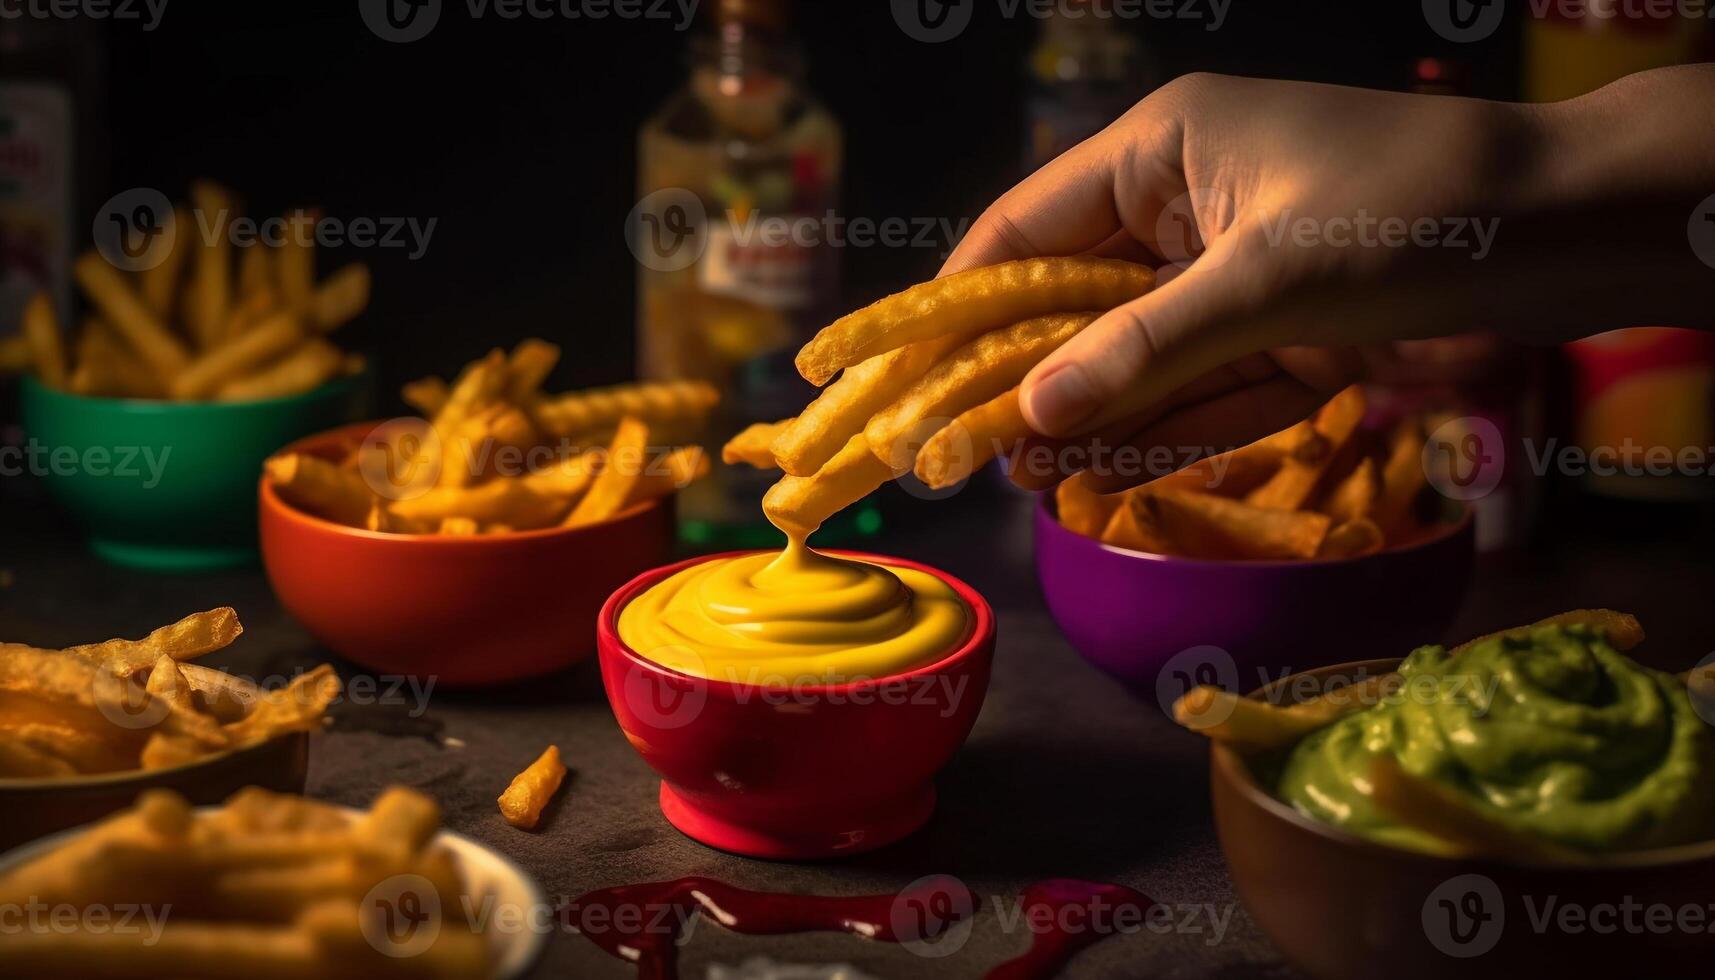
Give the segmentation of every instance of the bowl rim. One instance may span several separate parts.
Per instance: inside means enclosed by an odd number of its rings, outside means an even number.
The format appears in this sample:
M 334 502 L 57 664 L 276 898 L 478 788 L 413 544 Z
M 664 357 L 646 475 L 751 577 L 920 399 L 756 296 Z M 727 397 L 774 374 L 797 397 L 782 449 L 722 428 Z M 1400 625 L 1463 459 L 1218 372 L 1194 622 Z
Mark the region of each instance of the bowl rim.
M 283 733 L 254 744 L 225 750 L 184 763 L 156 769 L 132 769 L 96 774 L 82 774 L 66 777 L 0 777 L 0 793 L 62 789 L 81 789 L 116 785 L 136 781 L 152 780 L 175 774 L 189 772 L 257 753 L 287 739 L 308 740 L 309 730 Z
M 1276 819 L 1339 846 L 1397 860 L 1431 863 L 1451 869 L 1476 863 L 1567 872 L 1647 869 L 1715 859 L 1715 839 L 1662 847 L 1590 855 L 1589 863 L 1577 865 L 1524 859 L 1438 855 L 1383 844 L 1304 815 L 1261 786 L 1244 756 L 1230 747 L 1211 741 L 1211 779 L 1225 779 L 1245 801 Z M 1392 672 L 1405 658 L 1383 658 L 1338 664 L 1301 671 L 1273 681 L 1244 695 L 1258 701 L 1302 677 L 1338 673 L 1355 674 L 1362 670 L 1369 675 Z
M 294 404 L 303 404 L 366 383 L 371 376 L 371 368 L 366 366 L 361 371 L 332 378 L 309 390 L 292 394 L 261 399 L 223 401 L 209 400 L 176 400 L 87 395 L 51 387 L 29 372 L 20 375 L 20 386 L 31 390 L 31 395 L 123 409 L 131 413 L 161 415 L 188 415 L 200 412 L 211 414 L 235 414 L 243 411 L 287 407 Z
M 636 517 L 664 506 L 676 496 L 676 492 L 639 503 L 617 512 L 603 521 L 574 527 L 557 526 L 472 536 L 374 531 L 338 523 L 301 510 L 288 503 L 275 492 L 271 481 L 264 472 L 258 479 L 258 504 L 264 512 L 277 513 L 292 522 L 322 533 L 358 539 L 393 543 L 403 547 L 469 548 L 508 542 L 533 541 L 569 537 Z M 300 438 L 271 452 L 269 458 L 334 442 L 336 438 L 350 430 L 362 429 L 367 432 L 390 420 L 378 419 L 351 423 Z
M 1044 521 L 1065 534 L 1086 542 L 1092 548 L 1119 556 L 1155 563 L 1188 566 L 1259 569 L 1324 567 L 1354 564 L 1390 556 L 1405 556 L 1442 544 L 1467 532 L 1475 523 L 1475 508 L 1464 502 L 1452 501 L 1459 504 L 1461 512 L 1456 520 L 1439 522 L 1434 533 L 1423 536 L 1405 545 L 1354 557 L 1339 557 L 1296 559 L 1211 559 L 1159 554 L 1115 546 L 1076 532 L 1059 522 L 1053 490 L 1037 492 L 1036 513 L 1039 527 Z
M 606 658 L 608 650 L 615 650 L 629 663 L 678 682 L 704 685 L 733 698 L 753 692 L 787 690 L 808 696 L 841 696 L 947 671 L 978 656 L 985 647 L 992 647 L 996 623 L 992 608 L 982 595 L 962 580 L 931 566 L 908 559 L 846 549 L 834 549 L 818 552 L 927 573 L 946 583 L 973 614 L 968 631 L 948 653 L 927 664 L 902 672 L 832 684 L 797 685 L 785 687 L 721 680 L 684 673 L 643 657 L 621 639 L 616 626 L 621 609 L 645 590 L 686 568 L 706 562 L 762 553 L 774 553 L 773 549 L 744 549 L 692 557 L 643 572 L 613 592 L 604 603 L 597 617 L 598 657 Z

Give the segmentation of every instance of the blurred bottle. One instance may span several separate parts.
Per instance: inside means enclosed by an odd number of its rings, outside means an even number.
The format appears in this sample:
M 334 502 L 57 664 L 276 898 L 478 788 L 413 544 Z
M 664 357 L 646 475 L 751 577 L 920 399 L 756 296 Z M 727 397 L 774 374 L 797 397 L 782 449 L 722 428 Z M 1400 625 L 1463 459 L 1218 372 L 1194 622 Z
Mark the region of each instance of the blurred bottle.
M 1675 462 L 1686 451 L 1707 455 L 1715 443 L 1715 335 L 1683 329 L 1646 326 L 1613 331 L 1564 346 L 1570 379 L 1571 415 L 1567 429 L 1585 456 L 1579 465 L 1581 484 L 1598 495 L 1627 499 L 1693 501 L 1715 498 L 1715 478 L 1681 471 Z M 1692 61 L 1705 40 L 1703 20 L 1678 15 L 1673 6 L 1596 4 L 1551 6 L 1547 15 L 1530 19 L 1526 31 L 1526 98 L 1535 101 L 1561 100 L 1587 93 L 1631 73 Z
M 1028 59 L 1029 92 L 1026 109 L 1028 135 L 1024 161 L 1032 171 L 1099 131 L 1141 99 L 1156 80 L 1142 43 L 1131 31 L 1135 18 L 1118 17 L 1112 0 L 1062 0 L 1042 22 L 1037 43 Z
M 835 214 L 843 153 L 840 125 L 803 87 L 801 56 L 790 32 L 787 0 L 720 0 L 691 46 L 690 80 L 644 126 L 640 135 L 640 190 L 643 195 L 664 193 L 672 214 L 651 219 L 666 228 L 700 208 L 704 217 L 692 263 L 641 261 L 638 332 L 641 374 L 649 378 L 702 378 L 719 385 L 725 398 L 706 438 L 716 446 L 748 423 L 793 416 L 816 392 L 798 376 L 791 362 L 798 348 L 836 313 L 838 280 Z M 779 537 L 761 519 L 760 496 L 778 475 L 724 464 L 680 497 L 681 535 L 694 544 L 758 545 Z M 873 527 L 879 518 L 861 507 L 848 518 Z

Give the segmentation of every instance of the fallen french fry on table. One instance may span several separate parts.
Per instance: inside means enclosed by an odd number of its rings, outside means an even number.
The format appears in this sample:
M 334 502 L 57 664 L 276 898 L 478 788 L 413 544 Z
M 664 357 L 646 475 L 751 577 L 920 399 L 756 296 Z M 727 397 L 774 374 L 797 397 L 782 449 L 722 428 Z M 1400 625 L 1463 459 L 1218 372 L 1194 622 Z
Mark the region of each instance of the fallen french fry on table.
M 523 829 L 534 829 L 539 822 L 543 810 L 563 782 L 567 769 L 563 762 L 557 745 L 549 745 L 533 763 L 515 777 L 498 799 L 499 808 L 505 820 L 513 826 Z

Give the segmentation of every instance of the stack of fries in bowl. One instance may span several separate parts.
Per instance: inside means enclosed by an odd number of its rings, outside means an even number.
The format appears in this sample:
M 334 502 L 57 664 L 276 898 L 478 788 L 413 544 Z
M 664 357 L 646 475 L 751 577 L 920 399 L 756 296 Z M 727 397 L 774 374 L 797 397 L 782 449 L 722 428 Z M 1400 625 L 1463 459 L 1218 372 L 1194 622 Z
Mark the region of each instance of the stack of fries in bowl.
M 465 837 L 440 829 L 440 807 L 417 790 L 394 786 L 383 791 L 365 812 L 248 786 L 217 807 L 194 808 L 172 790 L 148 790 L 130 808 L 98 823 L 36 842 L 7 855 L 0 867 L 0 902 L 16 910 L 40 909 L 67 927 L 12 929 L 0 954 L 0 977 L 76 980 L 106 977 L 212 978 L 241 976 L 255 980 L 414 978 L 509 980 L 523 975 L 540 959 L 547 931 L 506 925 L 548 908 L 540 888 L 510 861 Z
M 673 494 L 708 471 L 706 454 L 693 440 L 719 396 L 701 381 L 647 382 L 549 396 L 539 389 L 560 355 L 557 346 L 527 339 L 509 353 L 497 349 L 468 365 L 451 384 L 433 378 L 411 383 L 402 394 L 424 417 L 353 425 L 300 440 L 266 460 L 259 490 L 263 562 L 283 605 L 332 650 L 381 672 L 436 675 L 442 684 L 487 684 L 542 674 L 570 665 L 594 652 L 594 618 L 608 594 L 636 574 L 671 557 L 674 539 Z
M 186 617 L 139 640 L 115 639 L 55 651 L 13 643 L 0 644 L 0 848 L 91 820 L 126 806 L 145 788 L 170 788 L 196 802 L 216 802 L 245 784 L 299 792 L 303 788 L 308 756 L 308 733 L 320 727 L 326 708 L 340 692 L 339 681 L 328 664 L 299 675 L 280 688 L 265 690 L 244 678 L 189 662 L 230 645 L 243 631 L 234 609 L 218 608 Z
M 1459 609 L 1474 554 L 1473 515 L 1429 489 L 1422 418 L 1406 416 L 1382 432 L 1365 429 L 1366 401 L 1361 387 L 1342 390 L 1308 420 L 1247 446 L 1206 459 L 1123 493 L 1096 494 L 1082 476 L 1072 477 L 1041 498 L 1035 516 L 1037 574 L 1054 620 L 1082 656 L 1130 686 L 1152 694 L 1171 658 L 1193 648 L 1218 647 L 1241 673 L 1287 664 L 1313 666 L 1367 655 L 1370 645 L 1407 644 L 1439 636 Z M 1326 627 L 1359 611 L 1382 629 L 1359 637 Z
M 51 493 L 87 526 L 95 551 L 121 564 L 165 570 L 208 568 L 255 561 L 255 518 L 250 492 L 256 470 L 265 455 L 294 438 L 361 417 L 363 359 L 335 348 L 327 336 L 359 315 L 369 303 L 370 275 L 364 264 L 350 264 L 317 282 L 312 212 L 287 216 L 287 227 L 300 229 L 272 247 L 258 241 L 238 247 L 229 229 L 239 214 L 231 193 L 210 182 L 197 182 L 191 191 L 192 207 L 177 209 L 138 266 L 91 251 L 78 258 L 73 270 L 89 312 L 69 341 L 45 293 L 27 304 L 22 331 L 0 360 L 24 372 L 22 411 L 26 432 L 50 463 L 43 472 Z

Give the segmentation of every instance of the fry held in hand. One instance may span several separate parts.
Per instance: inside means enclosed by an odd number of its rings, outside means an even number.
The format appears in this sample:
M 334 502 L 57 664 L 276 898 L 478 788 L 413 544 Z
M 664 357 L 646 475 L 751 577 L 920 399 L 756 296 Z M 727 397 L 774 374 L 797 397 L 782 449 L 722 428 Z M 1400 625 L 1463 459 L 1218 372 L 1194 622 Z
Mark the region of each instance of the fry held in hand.
M 983 404 L 962 413 L 948 425 L 930 437 L 917 454 L 914 469 L 916 476 L 931 489 L 943 489 L 965 480 L 978 468 L 1005 452 L 1022 444 L 1032 434 L 1021 411 L 1018 388 L 1014 387 Z
M 871 450 L 864 435 L 859 433 L 851 437 L 846 446 L 811 477 L 783 476 L 764 496 L 763 509 L 770 522 L 788 534 L 806 537 L 833 515 L 872 492 L 895 475 Z
M 779 468 L 771 447 L 782 432 L 790 427 L 795 420 L 787 419 L 776 422 L 760 422 L 749 425 L 723 445 L 721 454 L 722 462 L 729 465 L 743 463 L 759 469 L 774 469 Z
M 1082 256 L 1025 259 L 971 270 L 914 286 L 837 320 L 817 334 L 796 356 L 798 371 L 813 384 L 824 385 L 837 371 L 904 345 L 950 336 L 963 338 L 1021 320 L 1057 312 L 1112 309 L 1146 293 L 1156 280 L 1151 268 L 1119 260 Z
M 810 477 L 846 445 L 851 436 L 862 431 L 871 417 L 893 402 L 950 351 L 959 346 L 961 338 L 952 336 L 910 345 L 872 357 L 845 370 L 837 381 L 826 387 L 776 439 L 770 450 L 779 466 L 789 475 Z
M 506 821 L 513 826 L 523 829 L 535 829 L 544 808 L 559 788 L 567 772 L 557 745 L 549 745 L 533 763 L 515 777 L 498 799 L 499 809 Z

